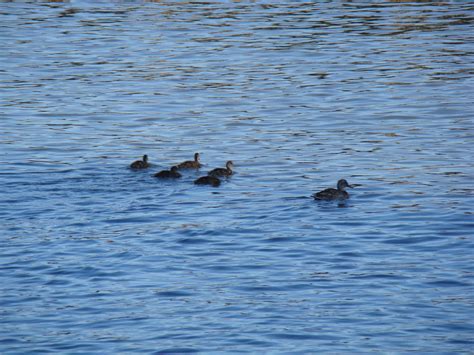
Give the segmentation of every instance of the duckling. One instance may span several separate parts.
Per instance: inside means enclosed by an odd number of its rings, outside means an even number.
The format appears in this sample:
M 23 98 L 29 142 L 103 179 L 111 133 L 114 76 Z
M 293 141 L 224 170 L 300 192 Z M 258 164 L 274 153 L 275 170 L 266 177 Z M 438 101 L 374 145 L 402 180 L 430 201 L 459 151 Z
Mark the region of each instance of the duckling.
M 150 165 L 148 162 L 148 157 L 149 156 L 145 155 L 143 156 L 143 160 L 138 160 L 132 163 L 130 166 L 131 169 L 145 169 L 149 167 Z
M 208 173 L 209 176 L 218 177 L 225 176 L 225 177 L 229 176 L 233 174 L 233 169 L 232 171 L 233 166 L 233 162 L 231 161 L 227 161 L 226 166 L 226 168 L 217 168 L 210 171 Z
M 199 153 L 195 153 L 194 156 L 194 161 L 186 161 L 179 164 L 177 166 L 178 169 L 199 169 L 201 166 L 200 161 L 199 163 L 200 155 Z
M 319 200 L 323 200 L 327 201 L 334 200 L 340 200 L 347 199 L 349 198 L 349 194 L 345 191 L 345 188 L 350 187 L 348 188 L 353 188 L 353 186 L 349 185 L 347 181 L 344 179 L 340 179 L 337 184 L 337 189 L 331 188 L 326 189 L 314 194 L 313 195 L 314 199 Z
M 182 176 L 178 171 L 178 170 L 177 166 L 173 166 L 170 170 L 164 170 L 154 174 L 154 177 L 161 178 L 179 178 Z
M 194 181 L 194 184 L 199 185 L 210 185 L 214 187 L 218 187 L 219 186 L 221 182 L 217 177 L 209 176 L 203 176 Z

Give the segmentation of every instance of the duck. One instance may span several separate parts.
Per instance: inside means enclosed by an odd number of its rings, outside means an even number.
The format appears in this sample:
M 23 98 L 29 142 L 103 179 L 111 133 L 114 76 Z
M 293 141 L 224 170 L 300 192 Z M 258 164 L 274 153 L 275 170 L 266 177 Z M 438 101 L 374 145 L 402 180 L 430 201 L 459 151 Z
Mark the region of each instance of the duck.
M 185 161 L 177 165 L 177 168 L 180 169 L 199 169 L 201 166 L 200 161 L 199 163 L 200 155 L 199 153 L 195 153 L 194 156 L 194 161 Z
M 164 170 L 154 174 L 154 177 L 161 178 L 179 178 L 182 176 L 178 171 L 178 170 L 177 166 L 172 166 L 170 170 Z
M 194 184 L 199 185 L 210 185 L 214 187 L 218 187 L 219 186 L 221 182 L 217 177 L 211 176 L 207 175 L 209 176 L 205 176 L 201 177 L 194 181 Z
M 145 169 L 149 167 L 150 165 L 148 162 L 148 155 L 145 154 L 143 157 L 143 160 L 138 160 L 132 163 L 130 166 L 131 169 Z
M 208 172 L 208 176 L 219 177 L 225 176 L 225 177 L 229 176 L 233 174 L 233 169 L 232 171 L 233 166 L 233 162 L 231 161 L 227 161 L 226 166 L 226 168 L 217 168 L 212 170 Z
M 317 193 L 313 194 L 314 199 L 319 200 L 323 200 L 327 201 L 334 200 L 344 200 L 349 198 L 349 194 L 344 190 L 348 187 L 353 189 L 353 186 L 348 184 L 348 182 L 344 179 L 340 179 L 337 183 L 337 189 L 332 188 L 328 188 Z

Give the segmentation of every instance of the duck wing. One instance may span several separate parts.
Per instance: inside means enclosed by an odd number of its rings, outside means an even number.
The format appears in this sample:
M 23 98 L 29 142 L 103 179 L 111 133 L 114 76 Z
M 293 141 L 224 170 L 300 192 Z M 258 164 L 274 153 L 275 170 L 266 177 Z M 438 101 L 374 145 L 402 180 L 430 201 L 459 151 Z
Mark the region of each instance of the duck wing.
M 148 163 L 144 163 L 146 162 L 140 160 L 133 162 L 130 166 L 130 168 L 135 169 L 141 169 L 148 168 Z
M 182 175 L 176 172 L 165 170 L 160 172 L 159 172 L 154 175 L 155 177 L 160 178 L 180 178 Z
M 210 176 L 203 176 L 194 181 L 194 184 L 199 185 L 211 185 L 215 187 L 219 186 L 220 185 L 220 181 L 218 178 Z
M 196 169 L 201 167 L 201 165 L 199 162 L 193 161 L 186 161 L 177 165 L 177 168 L 180 169 L 189 169 L 193 168 Z
M 211 176 L 217 177 L 220 176 L 228 176 L 232 174 L 232 172 L 229 172 L 227 169 L 223 168 L 217 168 L 208 172 L 208 175 Z
M 154 176 L 158 178 L 166 178 L 170 177 L 170 171 L 164 170 L 165 171 L 161 171 L 155 174 Z
M 328 188 L 313 195 L 314 199 L 319 200 L 330 200 L 338 198 L 339 192 L 337 189 L 332 188 Z

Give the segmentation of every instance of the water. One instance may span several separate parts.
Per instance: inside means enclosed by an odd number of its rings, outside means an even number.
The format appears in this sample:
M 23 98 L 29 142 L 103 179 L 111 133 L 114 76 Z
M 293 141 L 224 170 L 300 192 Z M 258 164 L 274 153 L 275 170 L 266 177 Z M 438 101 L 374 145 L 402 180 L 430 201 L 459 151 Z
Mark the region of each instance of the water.
M 65 353 L 276 352 L 377 353 L 399 352 L 474 353 L 473 186 L 473 4 L 468 2 L 260 2 L 65 2 L 1 1 L 0 6 L 0 155 L 1 281 L 0 296 L 0 349 L 2 353 Z M 150 175 L 193 156 L 195 152 L 202 153 L 203 172 L 185 172 L 181 181 L 160 182 Z M 356 185 L 346 203 L 317 203 L 310 195 L 337 182 L 341 177 Z M 194 186 L 192 181 L 212 168 L 221 166 L 233 159 L 237 173 L 218 188 Z M 147 153 L 154 165 L 149 171 L 132 172 L 126 166 Z

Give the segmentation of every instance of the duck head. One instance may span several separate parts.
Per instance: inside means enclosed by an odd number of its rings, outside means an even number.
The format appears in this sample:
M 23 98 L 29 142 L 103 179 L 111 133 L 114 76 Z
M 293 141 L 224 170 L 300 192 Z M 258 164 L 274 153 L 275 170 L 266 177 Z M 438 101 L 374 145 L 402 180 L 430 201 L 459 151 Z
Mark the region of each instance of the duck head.
M 345 191 L 346 188 L 353 188 L 353 186 L 348 183 L 345 179 L 340 179 L 337 184 L 337 189 L 340 191 Z

